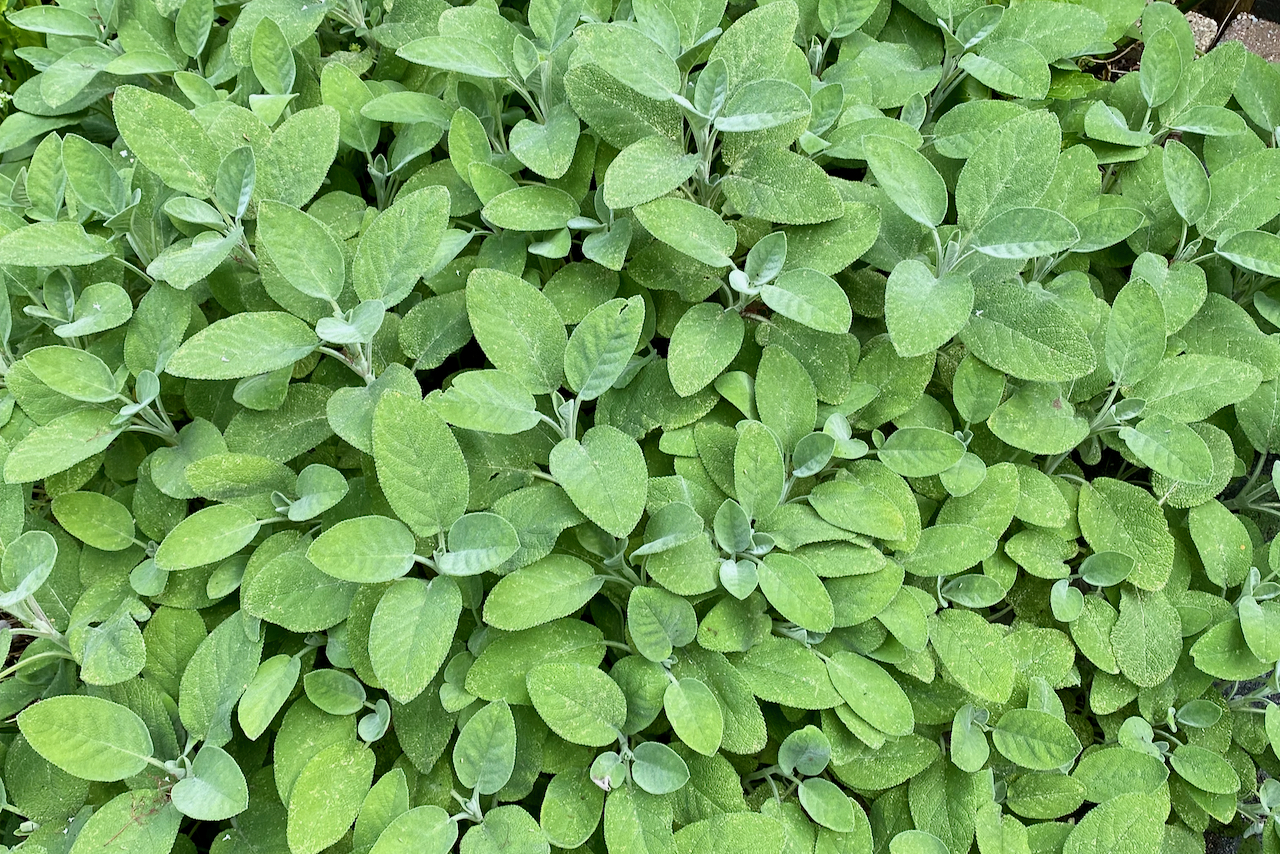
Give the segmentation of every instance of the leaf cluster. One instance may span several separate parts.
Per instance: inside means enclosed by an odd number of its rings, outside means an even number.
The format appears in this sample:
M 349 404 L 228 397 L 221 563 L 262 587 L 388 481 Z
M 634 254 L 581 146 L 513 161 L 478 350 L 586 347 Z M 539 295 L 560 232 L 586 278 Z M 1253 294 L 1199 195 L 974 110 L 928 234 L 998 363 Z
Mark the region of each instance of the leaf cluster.
M 1142 0 L 477 0 L 62 0 L 8 11 L 19 74 L 0 136 L 0 719 L 0 851 L 28 854 L 551 854 L 1055 854 L 1203 852 L 1205 831 L 1243 835 L 1248 852 L 1280 852 L 1280 548 L 1273 539 L 1280 510 L 1280 71 L 1231 42 L 1202 55 L 1176 7 Z M 1121 49 L 1141 54 L 1140 69 L 1107 83 L 1103 71 Z

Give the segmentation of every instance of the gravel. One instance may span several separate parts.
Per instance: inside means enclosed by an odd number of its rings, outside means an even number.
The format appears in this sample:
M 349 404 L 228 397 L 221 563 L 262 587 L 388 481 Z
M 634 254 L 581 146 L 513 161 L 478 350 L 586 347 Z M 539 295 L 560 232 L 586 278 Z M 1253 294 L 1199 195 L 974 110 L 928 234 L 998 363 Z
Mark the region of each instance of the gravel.
M 1269 61 L 1280 61 L 1280 23 L 1269 21 L 1250 14 L 1242 14 L 1236 17 L 1223 36 L 1224 40 L 1239 40 L 1249 49 Z

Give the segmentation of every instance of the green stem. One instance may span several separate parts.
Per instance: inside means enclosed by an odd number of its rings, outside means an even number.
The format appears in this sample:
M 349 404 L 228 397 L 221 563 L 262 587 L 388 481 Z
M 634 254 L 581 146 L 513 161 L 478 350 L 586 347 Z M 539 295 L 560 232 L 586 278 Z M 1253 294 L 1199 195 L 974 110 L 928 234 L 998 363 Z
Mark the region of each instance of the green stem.
M 127 269 L 134 273 L 151 285 L 155 285 L 156 281 L 144 271 L 125 259 L 117 256 L 113 256 L 117 262 Z
M 345 353 L 326 346 L 318 346 L 318 351 L 326 355 L 333 357 L 348 367 L 365 381 L 366 385 L 372 385 L 375 378 L 370 368 L 352 359 Z
M 1108 396 L 1095 419 L 1090 424 L 1090 433 L 1093 433 L 1099 425 L 1109 417 L 1111 407 L 1114 404 L 1119 392 L 1119 383 L 1113 383 Z
M 69 652 L 60 651 L 50 651 L 36 654 L 20 660 L 13 665 L 0 671 L 0 679 L 7 677 L 12 675 L 33 662 L 47 659 L 56 658 L 75 661 L 73 657 Z
M 163 439 L 172 447 L 177 447 L 179 443 L 177 439 L 176 433 L 171 433 L 165 430 L 155 428 L 148 425 L 137 423 L 131 423 L 124 428 L 126 432 L 136 432 L 154 435 Z

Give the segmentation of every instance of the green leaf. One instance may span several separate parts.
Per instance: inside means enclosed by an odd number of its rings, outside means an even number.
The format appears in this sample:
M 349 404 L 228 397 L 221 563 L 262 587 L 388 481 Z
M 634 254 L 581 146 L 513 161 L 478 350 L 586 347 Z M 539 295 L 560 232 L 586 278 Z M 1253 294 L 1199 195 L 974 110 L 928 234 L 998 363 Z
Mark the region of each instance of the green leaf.
M 482 652 L 467 672 L 465 687 L 469 693 L 487 700 L 506 699 L 512 704 L 529 705 L 529 701 L 524 678 L 525 674 L 540 663 L 552 660 L 595 665 L 602 659 L 604 651 L 600 629 L 572 617 L 550 622 L 530 629 L 506 634 L 498 638 Z
M 686 153 L 684 148 L 665 136 L 655 135 L 638 140 L 621 151 L 605 172 L 603 187 L 604 201 L 611 209 L 618 210 L 635 207 L 662 197 L 692 177 L 700 161 L 696 154 Z
M 1118 620 L 1111 632 L 1111 641 L 1120 669 L 1127 679 L 1141 687 L 1152 687 L 1161 683 L 1173 672 L 1182 650 L 1181 622 L 1177 611 L 1162 592 L 1122 588 Z
M 808 776 L 820 775 L 828 766 L 833 752 L 831 744 L 824 732 L 811 724 L 790 733 L 778 748 L 778 765 L 785 774 L 797 773 Z
M 1133 279 L 1119 291 L 1115 299 L 1107 321 L 1105 354 L 1108 368 L 1117 382 L 1123 385 L 1131 385 L 1149 375 L 1159 364 L 1165 353 L 1164 311 L 1160 296 L 1152 286 L 1142 279 Z
M 1000 213 L 1039 199 L 1049 185 L 1056 168 L 1061 144 L 1061 133 L 1056 117 L 1047 112 L 1028 111 L 1012 118 L 1000 125 L 967 161 L 957 181 L 955 195 L 958 222 L 962 229 L 973 230 Z
M 563 663 L 541 664 L 529 672 L 526 679 L 530 697 L 537 712 L 554 733 L 571 743 L 597 747 L 615 742 L 626 720 L 627 705 L 625 697 L 616 683 L 596 667 Z
M 835 280 L 816 270 L 801 267 L 788 270 L 761 288 L 760 298 L 767 306 L 782 315 L 817 331 L 839 334 L 847 333 L 852 319 L 852 313 L 847 296 Z
M 1167 805 L 1162 810 L 1157 796 L 1126 792 L 1091 810 L 1069 833 L 1063 850 L 1065 854 L 1090 854 L 1103 851 L 1120 852 L 1131 854 L 1157 849 L 1163 842 Z
M 522 806 L 507 804 L 485 812 L 485 821 L 471 828 L 464 837 L 460 850 L 482 854 L 504 854 L 509 851 L 513 854 L 549 854 L 550 847 L 541 829 L 533 818 Z
M 258 668 L 264 642 L 256 621 L 241 611 L 236 611 L 221 622 L 199 644 L 183 671 L 179 689 L 178 709 L 181 723 L 193 736 L 215 746 L 222 746 L 231 741 L 233 734 L 231 723 L 232 711 Z
M 676 834 L 676 847 L 681 852 L 708 852 L 712 854 L 728 854 L 735 851 L 744 854 L 764 854 L 771 851 L 780 851 L 786 839 L 781 822 L 766 815 L 752 812 L 731 812 L 716 814 L 684 827 Z
M 469 277 L 466 289 L 467 313 L 476 338 L 495 367 L 521 379 L 533 394 L 546 394 L 559 388 L 563 377 L 563 359 L 568 338 L 554 305 L 540 292 L 518 277 L 498 270 L 478 269 Z
M 65 695 L 47 699 L 28 707 L 18 715 L 18 726 L 24 738 L 46 760 L 70 774 L 88 780 L 110 782 L 125 779 L 141 772 L 154 751 L 151 735 L 142 719 L 127 707 L 99 697 Z
M 696 752 L 706 756 L 714 756 L 720 747 L 723 736 L 723 713 L 715 696 L 705 684 L 696 678 L 685 678 L 672 681 L 666 688 L 663 699 L 663 708 L 675 734 L 683 743 Z
M 378 141 L 380 129 L 378 123 L 361 115 L 360 109 L 373 97 L 368 87 L 355 71 L 340 63 L 328 63 L 323 66 L 320 76 L 320 90 L 323 103 L 335 108 L 339 113 L 340 127 L 339 133 L 341 141 L 355 150 L 366 153 L 371 152 Z
M 1144 57 L 1148 57 L 1139 70 L 1140 90 L 1147 105 L 1153 108 L 1161 106 L 1171 98 L 1183 76 L 1184 69 L 1183 58 L 1176 36 L 1167 28 L 1161 28 L 1144 35 Z
M 823 519 L 840 528 L 880 539 L 891 540 L 901 539 L 906 534 L 906 523 L 903 513 L 896 502 L 869 483 L 860 483 L 852 479 L 838 479 L 820 484 L 809 494 L 809 502 Z
M 110 497 L 94 492 L 74 492 L 57 495 L 50 506 L 56 519 L 68 532 L 88 545 L 106 551 L 120 551 L 134 544 L 134 519 L 128 508 Z
M 99 35 L 97 27 L 85 16 L 70 8 L 56 7 L 35 7 L 16 10 L 9 15 L 9 20 L 16 26 L 26 31 L 81 38 L 95 38 Z
M 301 663 L 299 658 L 281 654 L 263 661 L 245 691 L 237 707 L 238 722 L 245 735 L 254 740 L 261 736 L 292 693 L 300 676 Z
M 749 517 L 756 519 L 764 517 L 777 506 L 782 497 L 785 486 L 785 468 L 781 449 L 773 432 L 762 423 L 755 421 L 745 421 L 740 428 L 733 459 L 734 486 L 738 501 Z
M 779 127 L 800 119 L 809 118 L 811 105 L 804 91 L 793 83 L 775 78 L 749 81 L 731 96 L 714 122 L 715 128 L 722 132 L 736 133 L 755 132 Z
M 944 576 L 961 572 L 990 557 L 996 551 L 997 541 L 987 530 L 971 525 L 944 523 L 925 528 L 922 532 L 917 547 L 901 561 L 908 572 L 921 576 Z
M 1245 524 L 1223 504 L 1215 500 L 1210 500 L 1191 509 L 1188 515 L 1188 527 L 1207 576 L 1214 584 L 1224 587 L 1233 587 L 1243 582 L 1249 571 L 1253 545 Z
M 1160 758 L 1125 747 L 1112 747 L 1091 752 L 1082 759 L 1071 776 L 1079 781 L 1083 796 L 1089 800 L 1102 803 L 1118 795 L 1128 792 L 1152 794 L 1169 778 L 1169 770 Z
M 496 227 L 518 231 L 549 231 L 564 228 L 572 218 L 578 215 L 579 209 L 573 198 L 564 191 L 554 187 L 535 185 L 527 185 L 505 191 L 491 199 L 483 208 L 482 215 Z
M 1272 233 L 1261 231 L 1242 231 L 1231 235 L 1217 244 L 1215 252 L 1238 266 L 1268 276 L 1274 277 L 1280 274 L 1280 237 Z
M 647 471 L 642 451 L 633 439 L 614 427 L 606 425 L 596 425 L 585 432 L 581 441 L 566 437 L 551 450 L 550 461 L 551 473 L 583 514 L 615 537 L 627 537 L 638 523 L 643 513 L 647 491 Z
M 169 572 L 186 570 L 218 562 L 234 554 L 252 541 L 261 527 L 261 522 L 251 512 L 233 505 L 225 504 L 205 507 L 182 520 L 165 536 L 155 554 L 156 566 Z
M 1280 154 L 1269 148 L 1242 157 L 1215 171 L 1209 180 L 1210 198 L 1205 213 L 1197 220 L 1196 225 L 1202 234 L 1213 239 L 1218 239 L 1236 232 L 1256 229 L 1280 213 L 1280 198 L 1276 197 L 1274 189 L 1280 182 Z
M 1086 112 L 1084 121 L 1086 134 L 1091 138 L 1119 146 L 1146 146 L 1152 141 L 1153 135 L 1143 130 L 1131 130 L 1128 125 L 1128 121 L 1121 111 L 1095 100 Z
M 1062 387 L 1055 383 L 1025 383 L 1008 399 L 999 405 L 989 418 L 987 423 L 994 435 L 1010 445 L 1037 454 L 1053 454 L 1066 453 L 1084 441 L 1089 432 L 1089 422 L 1079 414 L 1064 393 Z
M 465 514 L 453 523 L 448 533 L 447 544 L 448 550 L 435 556 L 437 569 L 444 574 L 454 576 L 470 576 L 497 569 L 520 550 L 521 546 L 518 533 L 511 523 L 496 513 L 479 512 Z
M 878 450 L 879 459 L 892 471 L 905 477 L 926 477 L 941 473 L 958 462 L 965 453 L 964 445 L 956 436 L 928 427 L 903 427 L 891 433 Z
M 1164 146 L 1163 166 L 1164 184 L 1168 195 L 1179 215 L 1188 223 L 1195 223 L 1205 216 L 1210 202 L 1210 182 L 1200 161 L 1186 146 L 1176 140 L 1168 140 Z
M 454 770 L 463 786 L 486 795 L 493 794 L 503 787 L 511 777 L 515 765 L 517 748 L 515 722 L 507 702 L 502 700 L 486 705 L 470 718 L 460 732 L 453 751 Z
M 12 484 L 33 482 L 61 472 L 107 449 L 124 428 L 112 426 L 113 412 L 94 408 L 79 410 L 57 418 L 33 430 L 14 447 L 5 460 L 5 482 Z
M 603 584 L 605 577 L 596 574 L 590 565 L 569 555 L 553 554 L 515 571 L 499 580 L 485 600 L 484 619 L 487 624 L 508 631 L 517 631 L 534 627 L 571 614 L 587 603 Z
M 27 267 L 82 266 L 95 263 L 113 255 L 109 244 L 100 236 L 88 233 L 79 224 L 68 222 L 43 222 L 14 229 L 0 237 L 0 264 Z
M 290 45 L 279 25 L 269 17 L 264 17 L 255 27 L 251 45 L 252 66 L 255 74 L 267 93 L 275 95 L 287 94 L 292 90 L 296 72 L 296 67 Z M 196 9 L 200 4 L 192 4 Z
M 581 130 L 577 116 L 568 104 L 559 104 L 548 111 L 545 124 L 538 124 L 524 118 L 513 127 L 509 135 L 509 146 L 512 153 L 534 172 L 546 178 L 555 179 L 563 177 L 572 164 Z
M 924 263 L 910 259 L 899 262 L 890 274 L 885 288 L 884 305 L 885 321 L 894 350 L 902 357 L 926 355 L 944 345 L 966 326 L 974 303 L 974 290 L 968 275 L 951 271 L 938 279 Z
M 133 311 L 132 301 L 122 287 L 113 283 L 104 282 L 88 286 L 82 290 L 72 314 L 72 321 L 54 327 L 54 333 L 64 338 L 87 335 L 116 328 L 124 324 L 131 318 Z
M 447 529 L 466 509 L 469 488 L 467 462 L 454 436 L 442 419 L 429 405 L 409 395 L 384 394 L 378 401 L 373 418 L 373 454 L 381 487 L 390 506 L 418 537 L 431 537 Z M 419 463 L 427 458 L 434 462 L 428 469 Z
M 456 375 L 451 384 L 440 396 L 429 399 L 430 406 L 448 423 L 459 428 L 499 434 L 517 434 L 532 429 L 540 420 L 533 396 L 519 379 L 503 371 L 482 369 L 469 371 Z
M 766 346 L 758 365 L 755 390 L 756 404 L 761 421 L 779 440 L 787 453 L 794 450 L 798 442 L 811 433 L 817 420 L 817 396 L 812 381 L 801 362 L 787 348 L 776 346 Z
M 1238 607 L 1241 630 L 1248 648 L 1261 660 L 1272 660 L 1280 646 L 1280 613 L 1277 609 L 1276 604 L 1269 601 L 1260 603 L 1250 597 L 1242 599 Z
M 223 263 L 243 238 L 243 233 L 238 229 L 233 229 L 225 236 L 212 231 L 200 233 L 189 242 L 180 242 L 172 245 L 153 260 L 147 267 L 147 274 L 178 289 L 186 290 L 212 274 L 219 265 Z
M 1193 786 L 1204 791 L 1216 794 L 1231 795 L 1240 790 L 1241 782 L 1232 766 L 1220 755 L 1197 745 L 1187 744 L 1177 747 L 1169 757 L 1170 764 L 1175 772 Z
M 210 380 L 248 377 L 290 366 L 314 351 L 319 342 L 311 327 L 294 316 L 279 311 L 263 311 L 236 314 L 215 322 L 185 341 L 176 351 L 165 367 L 166 372 L 174 376 Z
M 647 98 L 664 101 L 673 93 L 680 91 L 680 75 L 674 61 L 661 50 L 656 42 L 646 37 L 639 30 L 617 24 L 588 24 L 575 29 L 574 36 L 585 55 L 620 82 Z
M 24 357 L 24 363 L 39 380 L 53 390 L 75 400 L 94 403 L 104 403 L 117 400 L 119 384 L 111 370 L 101 359 L 86 351 L 64 346 L 51 346 L 34 349 Z
M 859 717 L 875 729 L 890 736 L 902 736 L 912 733 L 915 723 L 915 717 L 907 695 L 886 671 L 874 662 L 855 653 L 840 651 L 831 655 L 826 662 L 828 675 L 840 696 Z
M 422 805 L 402 813 L 394 818 L 381 833 L 372 846 L 370 854 L 409 854 L 414 851 L 423 854 L 448 854 L 456 843 L 459 831 L 457 822 L 453 821 L 445 810 L 435 805 Z
M 68 134 L 63 141 L 62 158 L 68 182 L 78 197 L 95 210 L 109 216 L 119 213 L 127 206 L 127 191 L 124 181 L 105 154 L 96 146 L 76 134 Z
M 317 752 L 303 767 L 288 799 L 287 839 L 290 850 L 296 854 L 316 854 L 342 837 L 351 826 L 371 785 L 375 762 L 374 753 L 364 745 L 352 740 L 329 745 Z
M 802 781 L 798 789 L 798 796 L 801 804 L 806 812 L 817 824 L 840 833 L 849 833 L 855 830 L 856 822 L 856 811 L 853 803 L 839 786 L 827 779 L 814 777 Z
M 457 584 L 449 577 L 438 577 L 427 582 L 414 578 L 400 580 L 390 586 L 379 601 L 369 626 L 369 657 L 372 668 L 383 688 L 396 702 L 409 703 L 424 691 L 441 667 L 448 652 L 462 610 L 463 600 Z
M 9 591 L 0 597 L 0 602 L 8 609 L 35 594 L 49 578 L 55 566 L 58 554 L 57 542 L 47 531 L 28 531 L 14 538 L 9 544 L 0 560 L 0 572 Z
M 997 258 L 1022 260 L 1059 253 L 1068 249 L 1079 241 L 1080 233 L 1068 219 L 1056 211 L 1033 207 L 1015 207 L 1004 211 L 986 221 L 973 236 L 973 246 L 981 253 Z
M 611 387 L 621 377 L 638 345 L 645 318 L 644 302 L 639 296 L 625 300 L 619 299 L 610 300 L 589 312 L 575 328 L 565 351 L 565 375 L 567 385 L 577 392 L 577 398 L 584 401 L 596 399 Z
M 416 544 L 412 531 L 398 521 L 384 516 L 366 516 L 342 520 L 321 534 L 308 548 L 306 558 L 327 575 L 347 581 L 370 584 L 397 579 L 405 574 L 413 567 Z
M 1162 360 L 1154 371 L 1130 389 L 1129 395 L 1146 401 L 1144 414 L 1148 416 L 1162 414 L 1181 422 L 1192 422 L 1206 419 L 1221 408 L 1249 397 L 1260 385 L 1260 373 L 1252 366 L 1236 360 L 1213 355 L 1185 354 Z
M 906 830 L 898 833 L 890 840 L 889 847 L 890 854 L 946 854 L 948 849 L 945 843 L 933 834 L 919 830 Z
M 344 255 L 336 240 L 323 223 L 296 208 L 268 201 L 261 204 L 258 211 L 258 236 L 282 276 L 298 291 L 313 298 L 335 303 L 345 284 L 346 270 Z
M 171 188 L 198 198 L 207 198 L 213 189 L 218 165 L 217 148 L 196 119 L 174 101 L 148 90 L 126 85 L 116 90 L 112 102 L 116 124 L 126 145 L 139 161 Z
M 84 854 L 111 845 L 119 845 L 128 851 L 143 854 L 161 854 L 172 849 L 183 817 L 161 792 L 127 791 L 117 795 L 95 810 L 82 827 L 69 849 L 69 853 Z
M 975 720 L 977 710 L 970 704 L 965 704 L 956 713 L 953 720 L 951 732 L 950 755 L 951 760 L 958 768 L 969 773 L 976 773 L 985 766 L 990 755 L 990 746 L 984 731 Z
M 189 775 L 176 783 L 170 793 L 174 807 L 185 816 L 201 821 L 221 821 L 244 812 L 249 807 L 249 790 L 243 773 L 233 757 L 219 747 L 205 745 L 195 754 Z
M 1161 508 L 1149 492 L 1137 486 L 1109 478 L 1096 478 L 1080 492 L 1079 523 L 1085 539 L 1095 552 L 1116 552 L 1127 555 L 1137 562 L 1129 580 L 1140 589 L 1154 590 L 1162 588 L 1173 564 L 1174 543 Z
M 1013 691 L 1014 663 L 1004 639 L 1003 632 L 974 612 L 949 609 L 930 619 L 929 640 L 948 675 L 958 686 L 984 700 L 995 703 L 1005 702 Z
M 842 198 L 825 172 L 807 157 L 790 151 L 764 146 L 754 147 L 721 183 L 726 197 L 741 215 L 767 219 L 779 224 L 804 225 L 826 222 L 839 218 L 844 213 Z
M 657 587 L 635 587 L 628 597 L 626 620 L 633 644 L 637 651 L 646 658 L 659 663 L 671 657 L 674 648 L 682 647 L 694 641 L 697 630 L 697 617 L 691 604 L 685 599 Z
M 1003 714 L 991 730 L 992 742 L 1003 756 L 1021 767 L 1044 771 L 1057 769 L 1073 761 L 1081 750 L 1079 739 L 1065 722 L 1047 712 L 1030 709 L 1011 709 Z
M 503 78 L 508 76 L 509 71 L 497 54 L 484 45 L 468 39 L 430 36 L 409 42 L 398 49 L 396 55 L 410 62 L 441 70 L 482 78 Z
M 632 211 L 635 217 L 654 237 L 682 253 L 712 267 L 722 268 L 732 266 L 731 256 L 737 244 L 737 232 L 710 209 L 686 200 L 673 197 L 664 197 L 638 206 Z
M 1213 476 L 1213 459 L 1208 447 L 1200 436 L 1188 426 L 1162 415 L 1155 415 L 1143 419 L 1132 426 L 1122 426 L 1117 434 L 1135 456 L 1153 470 L 1174 480 L 1190 484 L 1208 484 Z
M 745 334 L 745 325 L 739 313 L 711 303 L 700 303 L 689 308 L 681 317 L 671 334 L 668 349 L 668 369 L 672 388 L 684 398 L 699 392 L 719 376 L 738 354 Z
M 998 92 L 1016 98 L 1043 99 L 1048 92 L 1051 80 L 1048 66 L 1042 53 L 1026 42 L 1016 38 L 1006 38 L 998 41 L 993 40 L 986 43 L 975 53 L 966 53 L 960 58 L 959 66 L 981 82 Z
M 653 795 L 664 795 L 681 789 L 690 778 L 688 766 L 676 752 L 662 742 L 650 741 L 641 743 L 633 749 L 632 778 L 641 789 Z M 546 824 L 544 804 L 544 829 Z
M 864 141 L 864 149 L 869 166 L 876 179 L 896 205 L 913 220 L 929 228 L 938 226 L 946 215 L 949 199 L 945 183 L 931 163 L 916 150 L 891 137 L 871 136 Z
M 540 824 L 548 840 L 560 848 L 583 843 L 594 833 L 600 822 L 604 804 L 604 791 L 591 780 L 586 768 L 575 767 L 556 773 L 549 782 L 541 805 Z M 633 777 L 643 789 L 647 783 L 660 781 L 661 768 L 651 770 L 658 764 L 649 759 L 648 741 L 636 746 L 633 752 L 636 756 L 632 769 Z M 675 756 L 682 766 L 684 761 Z M 689 779 L 686 766 L 685 780 Z
M 1093 348 L 1074 316 L 1050 295 L 1011 283 L 983 285 L 976 289 L 975 310 L 967 325 L 959 334 L 960 339 L 978 358 L 995 368 L 1017 378 L 1040 382 L 1064 382 L 1088 374 L 1096 364 Z
M 645 531 L 645 544 L 633 551 L 631 556 L 633 560 L 637 557 L 665 552 L 700 539 L 705 530 L 702 518 L 689 504 L 679 501 L 673 501 L 652 514 Z
M 291 504 L 287 514 L 291 521 L 302 521 L 313 518 L 336 505 L 346 496 L 349 490 L 349 485 L 345 477 L 337 470 L 321 464 L 310 464 L 299 473 L 296 485 L 299 498 Z
M 769 635 L 745 653 L 734 656 L 734 665 L 750 684 L 752 692 L 763 701 L 780 703 L 794 708 L 817 709 L 834 708 L 844 702 L 834 688 L 823 664 L 812 651 L 797 640 Z
M 812 632 L 823 633 L 831 631 L 834 624 L 834 609 L 827 591 L 810 566 L 797 558 L 781 553 L 769 554 L 757 567 L 760 589 L 773 607 L 786 619 Z
M 818 16 L 820 24 L 824 31 L 833 38 L 842 38 L 851 34 L 863 25 L 876 9 L 876 3 L 871 0 L 820 0 L 818 7 Z

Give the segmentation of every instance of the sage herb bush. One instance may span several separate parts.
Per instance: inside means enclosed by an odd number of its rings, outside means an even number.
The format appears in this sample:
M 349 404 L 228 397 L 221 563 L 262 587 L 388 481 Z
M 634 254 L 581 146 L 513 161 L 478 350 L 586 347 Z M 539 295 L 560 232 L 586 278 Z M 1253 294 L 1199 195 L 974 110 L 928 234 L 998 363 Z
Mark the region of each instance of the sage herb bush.
M 1269 542 L 1280 507 L 1271 448 L 1280 429 L 1280 72 L 1230 41 L 1201 57 L 1176 7 L 1142 0 L 761 0 L 539 0 L 505 4 L 435 0 L 61 0 L 10 12 L 17 85 L 0 131 L 0 340 L 3 344 L 0 516 L 2 843 L 16 854 L 545 854 L 553 849 L 618 854 L 1173 854 L 1204 851 L 1206 831 L 1245 836 L 1248 850 L 1278 852 L 1280 548 Z M 1122 48 L 1141 68 L 1106 82 Z

